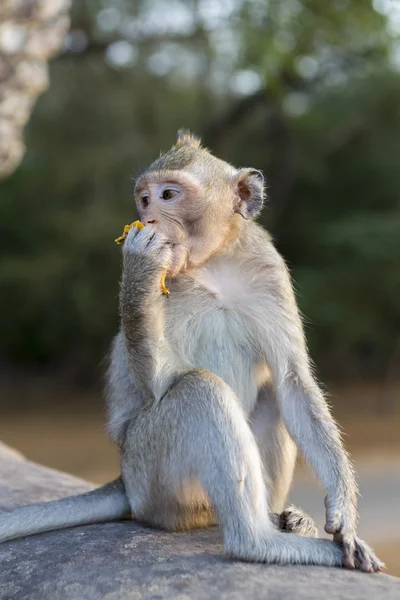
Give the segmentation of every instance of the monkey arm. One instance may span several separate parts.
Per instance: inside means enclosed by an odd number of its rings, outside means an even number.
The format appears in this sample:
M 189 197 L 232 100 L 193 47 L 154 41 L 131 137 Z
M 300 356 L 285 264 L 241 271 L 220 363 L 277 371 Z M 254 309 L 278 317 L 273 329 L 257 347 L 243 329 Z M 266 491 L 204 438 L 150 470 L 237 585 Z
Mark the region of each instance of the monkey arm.
M 314 472 L 327 492 L 325 500 L 326 514 L 325 532 L 333 534 L 335 541 L 343 545 L 344 553 L 344 565 L 352 569 L 358 564 L 363 571 L 373 571 L 376 557 L 371 549 L 356 536 L 358 515 L 357 504 L 357 487 L 354 471 L 348 455 L 342 443 L 340 432 L 323 395 L 312 374 L 306 352 L 292 352 L 288 349 L 287 371 L 276 370 L 277 397 L 282 417 L 289 432 Z
M 332 416 L 322 391 L 314 377 L 308 355 L 302 326 L 294 299 L 287 296 L 286 302 L 282 302 L 276 313 L 282 313 L 273 322 L 266 348 L 269 363 L 275 383 L 277 399 L 282 417 L 290 434 L 325 488 L 329 496 L 340 494 L 346 497 L 346 503 L 356 511 L 356 484 L 348 456 L 344 449 L 338 427 Z
M 263 323 L 260 329 L 264 356 L 272 371 L 279 408 L 286 427 L 307 461 L 327 491 L 326 506 L 327 519 L 325 528 L 328 533 L 334 534 L 336 540 L 343 543 L 347 566 L 354 566 L 354 548 L 360 547 L 357 556 L 366 555 L 365 544 L 355 536 L 357 520 L 357 489 L 353 469 L 348 456 L 343 446 L 338 428 L 331 414 L 323 394 L 313 375 L 306 347 L 303 330 L 287 269 L 282 268 L 269 274 L 274 283 L 266 282 L 262 304 L 269 319 L 263 318 Z M 370 570 L 367 564 L 363 570 Z
M 146 396 L 161 398 L 182 369 L 170 348 L 164 332 L 164 305 L 168 300 L 160 291 L 160 279 L 167 266 L 171 251 L 163 236 L 150 227 L 146 227 L 140 231 L 134 228 L 129 231 L 123 246 L 123 271 L 120 292 L 120 308 L 122 336 L 124 343 L 128 365 L 134 374 L 141 392 Z
M 125 242 L 129 232 L 135 226 L 140 232 L 145 226 L 141 222 L 137 220 L 130 224 L 124 226 L 124 229 L 122 235 L 118 237 L 114 240 L 116 244 L 121 245 Z M 170 292 L 167 288 L 165 284 L 166 279 L 168 271 L 166 269 L 161 276 L 160 283 L 160 287 L 161 291 L 165 296 L 169 296 Z
M 109 357 L 109 364 L 107 369 L 106 380 L 107 430 L 113 442 L 117 443 L 121 446 L 124 442 L 127 428 L 130 420 L 136 418 L 143 406 L 144 399 L 137 383 L 137 379 L 132 372 L 127 361 L 124 334 L 120 331 L 115 338 L 112 345 Z

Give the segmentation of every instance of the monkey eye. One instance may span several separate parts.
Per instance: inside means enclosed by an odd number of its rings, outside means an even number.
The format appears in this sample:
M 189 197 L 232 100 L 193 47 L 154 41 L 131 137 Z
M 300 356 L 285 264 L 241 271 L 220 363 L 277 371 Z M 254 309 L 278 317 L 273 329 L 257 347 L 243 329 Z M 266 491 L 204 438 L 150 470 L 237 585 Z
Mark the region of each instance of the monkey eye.
M 178 193 L 178 191 L 170 189 L 165 189 L 162 194 L 162 199 L 167 200 L 169 200 L 176 196 Z
M 147 195 L 145 195 L 141 197 L 141 201 L 144 208 L 148 207 L 150 202 L 150 197 Z

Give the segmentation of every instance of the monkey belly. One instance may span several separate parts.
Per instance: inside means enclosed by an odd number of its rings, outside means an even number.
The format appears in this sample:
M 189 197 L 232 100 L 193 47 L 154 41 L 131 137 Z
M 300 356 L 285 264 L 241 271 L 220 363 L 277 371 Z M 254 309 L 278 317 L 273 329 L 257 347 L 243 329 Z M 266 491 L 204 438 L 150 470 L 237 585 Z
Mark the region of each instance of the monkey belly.
M 176 279 L 171 283 L 171 294 L 165 307 L 166 327 L 166 336 L 176 354 L 180 359 L 181 364 L 213 372 L 226 382 L 234 392 L 246 414 L 250 414 L 256 405 L 259 388 L 268 378 L 269 372 L 267 366 L 260 363 L 253 346 L 249 344 L 250 326 L 245 317 L 236 310 L 225 309 L 217 299 L 210 304 L 209 294 L 202 289 L 193 291 L 193 281 Z

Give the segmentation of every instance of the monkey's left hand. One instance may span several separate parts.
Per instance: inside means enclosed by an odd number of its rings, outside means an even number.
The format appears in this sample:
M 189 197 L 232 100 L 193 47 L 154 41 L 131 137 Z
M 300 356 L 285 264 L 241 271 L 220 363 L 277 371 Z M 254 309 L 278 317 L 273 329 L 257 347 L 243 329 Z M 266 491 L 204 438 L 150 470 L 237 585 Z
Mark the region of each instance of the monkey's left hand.
M 151 225 L 147 225 L 141 229 L 134 227 L 130 228 L 126 235 L 123 245 L 123 253 L 124 257 L 133 259 L 133 269 L 130 270 L 130 275 L 137 284 L 143 284 L 143 279 L 147 272 L 159 267 L 162 273 L 157 275 L 160 277 L 160 289 L 163 294 L 169 296 L 169 291 L 165 285 L 165 280 L 172 257 L 172 249 L 166 237 L 158 230 Z
M 343 563 L 344 566 L 351 569 L 357 568 L 365 572 L 378 572 L 385 568 L 384 563 L 379 560 L 372 549 L 364 541 L 357 537 L 356 532 L 356 521 L 355 512 L 353 507 L 343 508 L 339 511 L 335 502 L 330 502 L 328 496 L 325 498 L 326 512 L 326 520 L 325 529 L 326 533 L 332 534 L 334 541 L 343 547 L 344 554 Z
M 130 224 L 124 226 L 123 234 L 114 240 L 116 244 L 120 245 L 124 243 L 128 234 L 128 233 L 132 227 L 136 227 L 139 231 L 140 230 L 144 228 L 144 226 L 140 221 L 136 220 L 136 221 Z
M 123 253 L 140 257 L 157 264 L 160 268 L 165 269 L 169 267 L 172 256 L 172 251 L 171 246 L 164 234 L 157 229 L 152 225 L 148 225 L 140 230 L 136 227 L 132 227 L 127 234 L 123 247 Z

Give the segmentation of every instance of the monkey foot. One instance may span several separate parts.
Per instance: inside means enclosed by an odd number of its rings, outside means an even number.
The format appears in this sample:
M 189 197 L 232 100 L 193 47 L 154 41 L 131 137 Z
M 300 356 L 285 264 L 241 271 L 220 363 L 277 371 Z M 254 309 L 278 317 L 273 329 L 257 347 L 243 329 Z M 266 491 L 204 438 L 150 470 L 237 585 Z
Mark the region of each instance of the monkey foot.
M 312 518 L 306 513 L 300 509 L 290 504 L 279 516 L 279 528 L 281 531 L 294 533 L 301 536 L 319 538 L 318 528 Z

